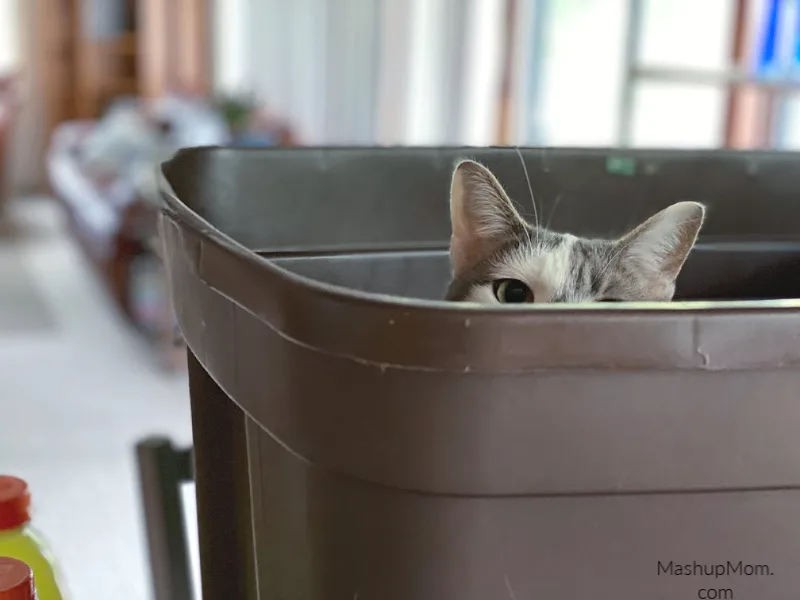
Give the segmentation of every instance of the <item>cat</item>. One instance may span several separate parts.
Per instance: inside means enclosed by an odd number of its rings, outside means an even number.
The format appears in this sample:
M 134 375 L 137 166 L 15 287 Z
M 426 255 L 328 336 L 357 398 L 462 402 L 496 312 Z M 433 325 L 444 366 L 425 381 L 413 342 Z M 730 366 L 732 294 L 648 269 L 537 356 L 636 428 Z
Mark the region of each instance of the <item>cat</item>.
M 450 247 L 451 279 L 445 296 L 445 300 L 491 304 L 615 302 L 638 301 L 671 301 L 675 292 L 675 281 L 696 241 L 706 214 L 705 205 L 690 201 L 678 202 L 662 210 L 622 237 L 614 240 L 584 238 L 531 225 L 522 218 L 493 173 L 475 161 L 463 160 L 456 165 L 452 176 L 450 207 L 452 233 Z

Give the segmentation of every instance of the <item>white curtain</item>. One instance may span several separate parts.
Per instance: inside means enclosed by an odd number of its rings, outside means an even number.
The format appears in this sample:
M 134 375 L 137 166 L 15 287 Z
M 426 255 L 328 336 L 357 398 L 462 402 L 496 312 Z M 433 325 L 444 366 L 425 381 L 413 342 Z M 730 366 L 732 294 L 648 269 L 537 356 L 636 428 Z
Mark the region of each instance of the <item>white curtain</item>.
M 504 0 L 272 0 L 225 0 L 226 12 L 218 11 L 215 46 L 216 87 L 227 90 L 253 90 L 271 107 L 290 118 L 306 144 L 401 144 L 405 145 L 492 144 L 500 79 Z
M 250 40 L 248 26 L 249 0 L 226 0 L 212 2 L 212 38 L 213 48 L 211 53 L 212 57 L 212 71 L 214 79 L 214 86 L 218 91 L 228 93 L 237 93 L 247 90 L 247 65 L 248 45 Z

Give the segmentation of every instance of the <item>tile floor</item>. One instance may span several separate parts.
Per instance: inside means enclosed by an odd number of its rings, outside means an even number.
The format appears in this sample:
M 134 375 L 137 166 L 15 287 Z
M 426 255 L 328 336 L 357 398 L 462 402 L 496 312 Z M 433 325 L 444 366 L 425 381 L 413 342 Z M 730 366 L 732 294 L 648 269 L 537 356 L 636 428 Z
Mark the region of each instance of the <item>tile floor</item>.
M 11 247 L 4 242 L 5 251 L 18 252 L 57 320 L 56 330 L 0 334 L 0 472 L 15 474 L 29 480 L 36 509 L 35 523 L 49 541 L 61 567 L 72 600 L 111 598 L 118 600 L 144 600 L 151 597 L 132 444 L 145 435 L 166 434 L 182 445 L 190 443 L 191 433 L 186 374 L 166 374 L 118 315 L 80 253 L 63 231 L 60 211 L 45 199 L 28 199 L 13 206 L 14 216 L 25 231 Z

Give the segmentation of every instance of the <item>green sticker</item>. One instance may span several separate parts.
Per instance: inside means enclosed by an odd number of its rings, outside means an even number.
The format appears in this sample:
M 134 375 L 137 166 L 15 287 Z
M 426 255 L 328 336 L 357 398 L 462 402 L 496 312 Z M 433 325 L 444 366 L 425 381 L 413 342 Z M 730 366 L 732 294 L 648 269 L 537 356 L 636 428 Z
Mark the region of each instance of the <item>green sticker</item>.
M 627 157 L 608 157 L 606 163 L 606 169 L 608 173 L 625 176 L 634 176 L 636 173 L 636 163 L 635 159 Z

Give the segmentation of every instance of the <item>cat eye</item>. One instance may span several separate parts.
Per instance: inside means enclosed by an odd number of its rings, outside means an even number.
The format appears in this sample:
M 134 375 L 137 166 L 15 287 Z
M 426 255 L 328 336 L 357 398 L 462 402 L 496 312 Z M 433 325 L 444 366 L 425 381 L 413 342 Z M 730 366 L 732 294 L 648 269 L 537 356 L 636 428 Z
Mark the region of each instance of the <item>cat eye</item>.
M 534 299 L 533 291 L 524 283 L 515 279 L 503 279 L 494 282 L 494 294 L 498 301 L 502 303 L 531 303 Z

